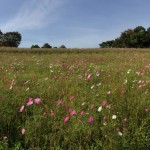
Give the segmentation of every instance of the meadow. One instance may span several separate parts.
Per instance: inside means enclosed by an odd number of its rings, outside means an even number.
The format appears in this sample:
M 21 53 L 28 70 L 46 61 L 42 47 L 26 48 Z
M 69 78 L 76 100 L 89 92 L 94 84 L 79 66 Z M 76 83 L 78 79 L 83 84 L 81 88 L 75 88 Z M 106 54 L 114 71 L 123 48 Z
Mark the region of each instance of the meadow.
M 0 149 L 21 150 L 83 150 L 146 150 L 150 149 L 150 49 L 73 49 L 72 50 L 64 49 L 41 50 L 37 49 L 2 49 L 0 51 Z

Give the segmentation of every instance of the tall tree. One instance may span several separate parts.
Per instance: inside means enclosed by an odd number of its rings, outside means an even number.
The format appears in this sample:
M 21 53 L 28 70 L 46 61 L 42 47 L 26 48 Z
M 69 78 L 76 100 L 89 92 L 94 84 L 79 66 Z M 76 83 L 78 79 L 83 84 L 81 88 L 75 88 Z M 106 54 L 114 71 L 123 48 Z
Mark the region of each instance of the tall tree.
M 21 41 L 21 34 L 17 32 L 8 32 L 6 33 L 5 33 L 0 36 L 1 46 L 12 47 L 18 47 Z
M 44 48 L 52 48 L 52 46 L 50 44 L 46 43 L 41 47 Z

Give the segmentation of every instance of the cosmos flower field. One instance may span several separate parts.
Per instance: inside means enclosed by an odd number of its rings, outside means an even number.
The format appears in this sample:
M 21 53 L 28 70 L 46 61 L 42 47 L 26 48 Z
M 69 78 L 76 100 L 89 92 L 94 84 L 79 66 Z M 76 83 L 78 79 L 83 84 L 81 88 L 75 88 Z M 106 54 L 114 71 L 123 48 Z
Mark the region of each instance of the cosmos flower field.
M 22 52 L 24 53 L 14 52 L 0 52 L 0 149 L 24 149 L 61 150 L 67 149 L 74 150 L 102 150 L 116 150 L 133 149 L 146 150 L 150 149 L 150 50 L 127 50 L 122 51 L 118 50 L 104 51 L 93 50 L 93 52 L 84 51 L 80 53 L 69 52 L 65 51 L 61 52 L 42 53 Z

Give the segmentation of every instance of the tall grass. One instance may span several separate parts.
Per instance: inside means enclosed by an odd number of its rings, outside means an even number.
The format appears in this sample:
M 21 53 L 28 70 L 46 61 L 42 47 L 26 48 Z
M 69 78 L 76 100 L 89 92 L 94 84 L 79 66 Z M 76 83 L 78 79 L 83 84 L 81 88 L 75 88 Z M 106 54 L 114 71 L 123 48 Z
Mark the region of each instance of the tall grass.
M 150 120 L 150 54 L 147 50 L 124 50 L 120 52 L 119 50 L 107 50 L 89 50 L 90 53 L 83 49 L 77 54 L 73 52 L 68 53 L 68 50 L 63 50 L 63 53 L 59 52 L 54 52 L 50 55 L 42 53 L 15 53 L 15 48 L 11 54 L 8 48 L 7 52 L 0 54 L 0 137 L 0 149 L 51 149 L 69 149 L 73 150 L 80 149 L 90 149 L 97 150 L 102 149 L 106 150 L 123 149 L 136 149 L 145 150 L 150 148 L 150 132 L 149 128 Z

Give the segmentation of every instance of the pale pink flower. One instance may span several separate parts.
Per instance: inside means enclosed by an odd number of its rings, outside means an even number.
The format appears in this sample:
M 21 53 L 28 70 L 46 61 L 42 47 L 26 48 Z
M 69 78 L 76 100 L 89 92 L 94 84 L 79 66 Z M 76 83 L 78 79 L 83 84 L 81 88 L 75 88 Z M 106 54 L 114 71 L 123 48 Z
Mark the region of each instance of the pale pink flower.
M 80 105 L 84 106 L 85 104 L 85 102 L 84 102 Z
M 22 105 L 19 111 L 19 112 L 23 112 L 23 111 L 25 107 L 26 106 Z
M 27 103 L 27 106 L 29 106 L 33 104 L 33 99 L 31 98 L 30 97 Z
M 94 108 L 94 104 L 91 104 L 90 109 L 93 109 Z
M 108 118 L 106 116 L 103 116 L 103 121 L 104 121 Z
M 71 117 L 67 116 L 64 118 L 64 123 L 66 123 L 70 118 Z
M 74 96 L 70 96 L 70 100 L 74 99 L 76 97 Z
M 65 108 L 67 110 L 71 109 L 70 108 L 70 106 L 66 105 Z
M 13 86 L 11 85 L 9 89 L 12 90 Z
M 41 99 L 40 98 L 36 98 L 34 101 L 34 103 L 38 105 L 39 103 L 40 105 Z
M 70 113 L 71 116 L 76 115 L 78 113 L 74 110 L 73 109 Z
M 80 115 L 83 115 L 84 113 L 83 109 L 80 113 Z
M 107 101 L 105 100 L 102 101 L 102 106 L 105 107 L 107 103 Z
M 62 99 L 59 99 L 57 102 L 57 106 L 58 106 L 62 103 Z
M 21 130 L 22 135 L 24 135 L 26 131 L 25 128 L 22 128 L 22 132 Z
M 54 111 L 52 109 L 50 112 L 50 116 L 54 116 Z
M 146 108 L 145 110 L 146 114 L 148 112 L 148 108 Z
M 126 88 L 121 88 L 121 92 L 123 95 L 126 91 Z
M 94 121 L 94 117 L 92 116 L 90 116 L 88 121 L 89 123 L 93 123 Z
M 118 128 L 117 126 L 116 131 L 119 132 L 120 130 L 119 126 Z
M 91 79 L 91 75 L 90 74 L 86 76 L 86 79 L 87 81 Z

